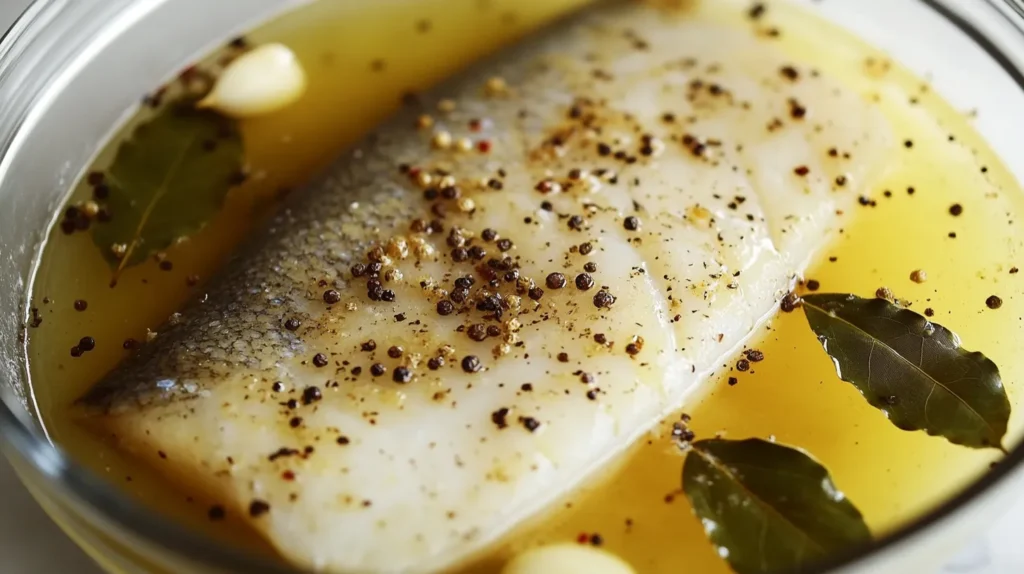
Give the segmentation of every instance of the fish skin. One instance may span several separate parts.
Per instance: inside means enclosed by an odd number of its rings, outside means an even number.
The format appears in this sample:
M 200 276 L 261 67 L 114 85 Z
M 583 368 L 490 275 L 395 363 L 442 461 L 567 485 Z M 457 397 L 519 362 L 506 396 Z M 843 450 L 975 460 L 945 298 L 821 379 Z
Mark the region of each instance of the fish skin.
M 777 72 L 787 60 L 747 30 L 688 18 L 631 2 L 612 2 L 590 9 L 447 83 L 379 129 L 301 192 L 212 279 L 202 300 L 191 303 L 149 343 L 81 398 L 77 405 L 82 422 L 179 482 L 222 500 L 230 513 L 247 514 L 252 500 L 266 501 L 271 510 L 249 520 L 289 560 L 302 567 L 327 571 L 419 572 L 445 568 L 483 550 L 595 473 L 677 407 L 762 324 L 839 222 L 835 213 L 849 207 L 877 171 L 892 139 L 884 120 L 860 97 L 823 76 L 789 82 Z M 511 240 L 520 276 L 546 291 L 538 303 L 503 279 L 491 290 L 477 268 L 502 252 L 479 236 L 486 227 Z M 401 236 L 410 255 L 392 242 L 390 260 L 403 277 L 383 284 L 395 292 L 395 302 L 369 300 L 365 277 L 353 278 L 350 268 L 368 253 Z M 462 213 L 455 200 L 445 200 L 442 218 L 402 165 L 449 171 L 474 210 Z M 481 262 L 453 263 L 447 238 L 454 225 L 470 230 L 488 253 Z M 443 317 L 435 309 L 457 276 L 476 276 L 467 308 Z M 490 141 L 489 153 L 432 149 L 434 131 Z M 497 326 L 501 334 L 478 343 L 456 328 L 478 323 Z M 573 282 L 586 261 L 597 263 L 594 288 L 581 292 Z M 501 314 L 476 308 L 485 290 L 502 294 Z M 567 176 L 572 168 L 614 170 L 586 184 Z M 437 219 L 444 233 L 410 232 L 411 221 Z M 485 370 L 466 374 L 460 363 L 468 355 L 478 356 Z M 830 147 L 856 151 L 849 161 L 832 161 L 825 152 Z M 616 298 L 611 308 L 595 308 L 594 295 L 604 289 Z M 437 121 L 433 130 L 416 129 L 416 117 L 426 110 Z M 548 273 L 563 272 L 568 283 L 560 290 L 545 285 Z M 564 190 L 543 195 L 536 187 L 552 176 Z M 806 118 L 791 118 L 791 98 L 807 108 Z M 397 366 L 411 369 L 410 383 L 392 380 Z M 441 97 L 455 100 L 455 111 L 436 112 Z M 640 218 L 638 231 L 623 227 L 629 214 Z M 438 371 L 425 366 L 436 355 L 447 359 Z M 568 227 L 571 215 L 583 217 L 582 231 Z M 329 306 L 323 295 L 332 288 L 341 298 Z M 314 367 L 314 354 L 325 353 L 329 365 Z M 386 365 L 386 375 L 371 376 L 373 363 Z M 581 256 L 578 246 L 590 240 L 595 249 Z M 598 152 L 599 141 L 611 144 L 611 155 Z M 401 358 L 388 357 L 390 346 L 401 346 Z M 800 164 L 809 167 L 807 177 L 792 173 Z M 468 122 L 485 119 L 478 133 Z M 643 133 L 655 136 L 644 151 Z

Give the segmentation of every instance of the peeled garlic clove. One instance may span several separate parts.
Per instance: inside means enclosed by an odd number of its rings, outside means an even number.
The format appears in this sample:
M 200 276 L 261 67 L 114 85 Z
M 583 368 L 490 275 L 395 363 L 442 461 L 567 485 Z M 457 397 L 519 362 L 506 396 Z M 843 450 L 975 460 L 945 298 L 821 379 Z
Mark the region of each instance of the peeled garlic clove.
M 517 556 L 504 567 L 501 574 L 635 574 L 635 570 L 620 558 L 597 548 L 575 544 L 558 544 L 530 549 Z
M 210 94 L 197 105 L 202 108 L 210 108 L 236 118 L 247 118 L 273 113 L 294 103 L 304 94 L 307 84 L 305 72 L 295 55 L 289 48 L 280 44 L 265 44 L 242 55 L 228 65 L 218 79 Z

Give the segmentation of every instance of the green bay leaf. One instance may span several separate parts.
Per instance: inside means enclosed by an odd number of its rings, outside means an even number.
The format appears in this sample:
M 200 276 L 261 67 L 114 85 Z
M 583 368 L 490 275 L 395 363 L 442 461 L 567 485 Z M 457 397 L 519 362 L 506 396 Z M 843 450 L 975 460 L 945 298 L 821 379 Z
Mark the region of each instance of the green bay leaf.
M 872 536 L 859 511 L 836 487 L 826 469 L 812 458 L 800 450 L 757 439 L 739 440 L 710 439 L 695 442 L 687 453 L 683 468 L 682 487 L 711 542 L 738 574 L 803 571 L 834 553 L 869 540 Z
M 114 270 L 114 279 L 126 267 L 138 264 L 156 252 L 166 249 L 175 241 L 198 231 L 222 208 L 227 194 L 243 168 L 244 156 L 242 140 L 236 122 L 210 111 L 198 110 L 187 100 L 167 104 L 152 118 L 136 127 L 130 136 L 121 143 L 112 164 L 104 175 L 110 194 L 103 204 L 111 219 L 93 226 L 92 238 Z M 124 245 L 124 257 L 115 256 L 114 245 Z
M 882 299 L 867 299 L 845 294 L 814 294 L 803 297 L 803 308 L 811 327 L 834 362 L 840 378 L 855 385 L 871 405 L 883 411 L 894 425 L 905 430 L 923 430 L 930 434 L 944 437 L 952 443 L 975 448 L 1000 447 L 1006 431 L 1011 408 L 996 365 L 982 354 L 963 350 L 956 334 L 918 314 Z

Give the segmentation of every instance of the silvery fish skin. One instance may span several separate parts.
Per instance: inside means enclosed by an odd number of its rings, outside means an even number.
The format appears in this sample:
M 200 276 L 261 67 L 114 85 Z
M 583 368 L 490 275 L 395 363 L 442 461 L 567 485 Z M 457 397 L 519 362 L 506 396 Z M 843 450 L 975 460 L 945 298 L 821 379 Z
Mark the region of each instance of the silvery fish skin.
M 290 562 L 325 571 L 419 572 L 445 568 L 476 554 L 592 476 L 674 409 L 768 318 L 869 180 L 876 176 L 891 145 L 890 127 L 863 97 L 791 61 L 747 27 L 708 21 L 631 2 L 595 7 L 467 73 L 376 131 L 295 199 L 211 283 L 206 294 L 79 401 L 83 422 L 188 487 L 218 497 L 232 513 L 244 515 Z M 434 115 L 433 127 L 416 126 L 423 109 Z

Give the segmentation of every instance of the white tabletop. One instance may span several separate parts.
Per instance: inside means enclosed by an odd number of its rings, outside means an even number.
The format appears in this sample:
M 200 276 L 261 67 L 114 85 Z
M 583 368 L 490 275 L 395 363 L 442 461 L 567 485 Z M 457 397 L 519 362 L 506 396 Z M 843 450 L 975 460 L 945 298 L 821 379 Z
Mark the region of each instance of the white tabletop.
M 100 570 L 55 526 L 36 504 L 21 484 L 6 461 L 0 459 L 0 555 L 3 565 L 0 570 L 6 574 L 51 574 L 55 573 L 100 574 Z M 1024 545 L 1020 544 L 1020 533 L 1024 531 L 1024 492 L 1022 497 L 1003 520 L 993 525 L 992 530 L 984 537 L 967 545 L 961 555 L 943 570 L 943 574 L 1018 574 L 1024 571 Z M 0 31 L 6 28 L 31 0 L 0 0 Z

